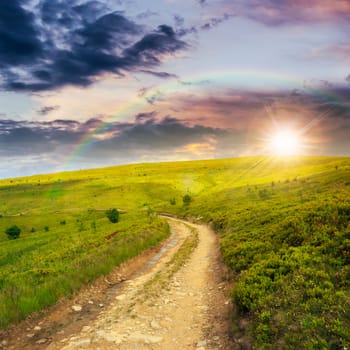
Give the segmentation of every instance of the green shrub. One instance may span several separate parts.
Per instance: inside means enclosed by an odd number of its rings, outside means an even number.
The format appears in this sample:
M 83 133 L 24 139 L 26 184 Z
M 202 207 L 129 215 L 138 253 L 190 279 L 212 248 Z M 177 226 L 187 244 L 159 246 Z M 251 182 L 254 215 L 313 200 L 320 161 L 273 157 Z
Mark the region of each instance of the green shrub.
M 190 195 L 188 194 L 187 194 L 183 196 L 183 201 L 184 205 L 189 205 L 191 203 L 192 199 Z
M 21 230 L 17 225 L 13 225 L 5 230 L 5 232 L 7 235 L 9 239 L 16 239 L 20 236 Z
M 119 211 L 115 208 L 111 209 L 110 209 L 106 211 L 106 215 L 110 222 L 113 223 L 117 223 L 119 220 Z

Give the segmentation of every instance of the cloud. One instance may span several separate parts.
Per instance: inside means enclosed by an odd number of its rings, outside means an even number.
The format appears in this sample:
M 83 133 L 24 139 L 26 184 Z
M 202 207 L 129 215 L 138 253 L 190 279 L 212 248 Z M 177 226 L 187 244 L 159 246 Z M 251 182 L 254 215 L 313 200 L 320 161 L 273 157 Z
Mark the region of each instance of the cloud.
M 45 106 L 36 111 L 41 115 L 46 115 L 54 111 L 56 111 L 61 107 L 57 105 L 53 106 Z
M 68 2 L 63 2 L 59 0 L 42 0 L 33 12 L 24 9 L 24 2 L 16 0 L 5 5 L 0 14 L 0 68 L 0 75 L 4 80 L 3 89 L 21 91 L 41 91 L 57 89 L 67 85 L 87 86 L 93 83 L 104 74 L 111 73 L 121 76 L 127 71 L 135 71 L 160 65 L 168 56 L 172 55 L 178 51 L 187 49 L 188 45 L 182 40 L 178 36 L 171 27 L 165 24 L 160 25 L 156 30 L 146 32 L 144 27 L 127 18 L 124 13 L 110 10 L 100 1 L 91 1 L 79 2 L 75 0 Z
M 179 15 L 174 15 L 173 18 L 175 22 L 175 25 L 178 26 L 183 26 L 185 20 L 184 17 L 183 17 Z
M 103 165 L 123 163 L 133 161 L 140 161 L 142 157 L 154 154 L 172 155 L 176 151 L 183 158 L 186 150 L 188 156 L 195 156 L 204 152 L 206 143 L 215 144 L 215 139 L 226 135 L 228 131 L 215 128 L 211 128 L 198 125 L 191 125 L 170 116 L 166 116 L 160 119 L 156 119 L 156 112 L 136 114 L 134 121 L 129 123 L 106 123 L 101 119 L 95 118 L 82 123 L 72 120 L 56 120 L 49 122 L 39 122 L 4 120 L 0 120 L 0 159 L 9 159 L 16 158 L 19 163 L 26 162 L 31 157 L 36 158 L 41 157 L 46 160 L 51 159 L 57 165 L 65 163 L 66 158 L 78 148 L 82 140 L 88 140 L 89 148 L 77 158 L 75 166 L 79 167 L 78 163 L 91 167 Z M 37 171 L 41 171 L 42 164 L 39 160 Z M 53 169 L 49 166 L 45 171 Z M 213 148 L 207 150 L 212 152 Z
M 222 0 L 212 4 L 211 9 L 215 8 L 219 11 L 231 11 L 240 16 L 252 19 L 270 26 L 278 26 L 288 24 L 292 24 L 329 21 L 346 24 L 350 17 L 350 4 L 348 0 L 336 0 L 332 1 L 326 0 L 311 0 L 307 2 L 299 0 L 282 0 L 278 1 L 274 0 L 249 0 L 238 2 L 233 2 L 229 0 Z
M 148 10 L 146 11 L 145 11 L 137 15 L 138 20 L 139 19 L 143 19 L 151 17 L 158 16 L 158 13 Z
M 140 70 L 141 73 L 144 73 L 152 75 L 157 77 L 160 78 L 166 79 L 171 78 L 177 78 L 179 77 L 175 74 L 164 72 L 159 72 L 147 70 Z
M 156 112 L 154 111 L 146 113 L 140 113 L 135 116 L 135 122 L 138 123 L 143 122 L 149 120 L 155 120 Z
M 90 136 L 90 142 L 94 144 L 94 148 L 98 151 L 108 150 L 117 152 L 132 149 L 136 146 L 141 149 L 152 149 L 159 147 L 166 148 L 179 147 L 194 140 L 200 140 L 203 136 L 224 134 L 225 131 L 198 125 L 190 126 L 185 122 L 169 116 L 157 120 L 155 111 L 147 113 L 140 113 L 135 116 L 134 122 L 126 123 L 105 123 L 102 119 L 96 118 L 90 119 L 83 123 L 72 120 L 57 120 L 46 122 L 38 121 L 34 122 L 30 121 L 0 120 L 0 156 L 15 156 L 31 154 L 42 154 L 77 145 L 83 137 Z
M 199 27 L 203 30 L 209 30 L 234 17 L 234 15 L 229 13 L 224 13 L 222 16 L 218 17 L 213 17 L 209 19 L 203 24 Z
M 103 117 L 96 117 L 83 122 L 59 119 L 51 121 L 22 121 L 7 119 L 0 120 L 0 159 L 4 165 L 10 159 L 16 159 L 17 164 L 27 164 L 31 172 L 58 170 L 79 147 L 81 140 L 88 140 L 88 146 L 84 152 L 75 157 L 70 169 L 127 163 L 131 162 L 188 159 L 251 155 L 264 153 L 264 141 L 272 131 L 279 127 L 290 127 L 299 131 L 308 143 L 307 154 L 341 155 L 347 153 L 350 146 L 349 132 L 350 128 L 350 88 L 324 84 L 317 89 L 311 88 L 291 92 L 227 90 L 218 95 L 190 95 L 177 92 L 158 102 L 156 110 L 153 106 L 146 107 L 129 122 L 106 122 Z M 44 159 L 35 167 L 28 159 L 37 157 Z M 8 174 L 9 168 L 15 169 L 16 165 L 9 164 L 0 174 Z M 169 112 L 173 106 L 177 107 L 177 111 Z
M 0 68 L 15 66 L 36 62 L 44 55 L 42 44 L 39 38 L 39 33 L 35 24 L 35 15 L 22 7 L 25 1 L 19 0 L 14 0 L 10 1 L 7 1 L 1 4 L 0 19 Z

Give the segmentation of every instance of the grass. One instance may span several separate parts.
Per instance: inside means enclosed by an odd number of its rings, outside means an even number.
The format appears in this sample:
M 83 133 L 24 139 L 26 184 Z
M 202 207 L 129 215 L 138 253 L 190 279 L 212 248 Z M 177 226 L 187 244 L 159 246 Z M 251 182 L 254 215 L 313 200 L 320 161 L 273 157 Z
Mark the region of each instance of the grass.
M 66 224 L 61 225 L 58 217 L 33 218 L 29 225 L 30 217 L 19 217 L 14 220 L 21 227 L 28 230 L 34 223 L 38 230 L 33 233 L 25 232 L 22 237 L 16 240 L 3 240 L 0 244 L 0 325 L 5 326 L 11 322 L 19 320 L 31 313 L 56 302 L 60 297 L 71 294 L 83 285 L 91 282 L 100 275 L 107 273 L 126 260 L 137 255 L 146 249 L 156 244 L 168 236 L 168 228 L 165 222 L 156 218 L 151 221 L 145 213 L 129 213 L 122 215 L 121 221 L 117 224 L 110 223 L 103 212 L 90 210 L 73 216 L 67 215 Z M 47 232 L 41 228 L 47 223 L 51 229 Z M 8 223 L 8 217 L 1 220 Z
M 70 293 L 99 275 L 105 273 L 115 265 L 167 236 L 165 222 L 155 218 L 155 212 L 167 212 L 208 222 L 220 233 L 223 258 L 235 277 L 232 298 L 237 307 L 237 320 L 232 325 L 236 339 L 257 349 L 342 349 L 350 346 L 350 252 L 350 157 L 247 157 L 243 158 L 205 161 L 141 164 L 2 180 L 0 182 L 0 299 L 0 312 L 2 325 L 25 316 L 33 310 L 54 302 L 62 295 Z M 122 210 L 119 224 L 111 224 L 105 216 L 105 210 L 114 207 Z M 18 225 L 23 230 L 19 239 L 9 241 L 4 231 L 11 225 Z M 188 193 L 192 201 L 185 206 L 182 198 Z M 237 321 L 246 320 L 244 328 Z M 31 286 L 38 286 L 35 293 L 31 291 Z

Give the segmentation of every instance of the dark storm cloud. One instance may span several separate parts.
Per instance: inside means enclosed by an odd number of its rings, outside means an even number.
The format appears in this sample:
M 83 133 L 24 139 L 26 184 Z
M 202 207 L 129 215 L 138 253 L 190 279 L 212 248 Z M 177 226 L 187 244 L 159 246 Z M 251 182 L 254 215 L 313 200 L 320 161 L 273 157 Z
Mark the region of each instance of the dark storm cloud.
M 134 123 L 123 127 L 123 130 L 112 137 L 105 140 L 101 140 L 94 142 L 94 147 L 90 148 L 89 156 L 93 157 L 97 157 L 117 155 L 124 158 L 126 154 L 130 159 L 136 156 L 141 157 L 146 154 L 158 153 L 165 154 L 164 152 L 176 153 L 181 148 L 194 143 L 205 143 L 208 138 L 216 139 L 226 136 L 227 131 L 217 128 L 212 128 L 199 125 L 189 126 L 185 122 L 169 116 L 157 121 L 151 117 L 144 119 L 142 123 Z M 117 124 L 115 127 L 118 128 Z
M 0 157 L 24 156 L 46 154 L 58 154 L 62 149 L 71 148 L 79 144 L 81 139 L 89 134 L 91 145 L 91 154 L 98 154 L 106 159 L 113 153 L 123 156 L 124 152 L 131 153 L 161 149 L 173 149 L 194 142 L 199 141 L 208 136 L 218 137 L 226 134 L 226 131 L 215 128 L 211 128 L 198 125 L 190 126 L 185 122 L 169 116 L 156 120 L 156 112 L 141 113 L 136 116 L 134 122 L 128 123 L 113 123 L 105 124 L 101 119 L 95 118 L 82 123 L 71 120 L 56 120 L 49 122 L 37 122 L 6 120 L 0 120 Z
M 2 1 L 0 15 L 0 69 L 3 69 L 9 66 L 18 65 L 36 62 L 43 54 L 43 50 L 42 43 L 39 38 L 39 33 L 36 27 L 34 14 L 25 10 L 22 6 L 25 2 L 20 0 L 12 0 L 3 2 Z
M 112 11 L 98 1 L 78 2 L 74 0 L 69 2 L 57 0 L 41 0 L 34 13 L 23 9 L 24 3 L 17 0 L 2 6 L 0 14 L 0 74 L 4 81 L 3 88 L 10 90 L 39 91 L 56 89 L 66 85 L 89 86 L 102 74 L 109 73 L 123 75 L 123 71 L 134 71 L 159 65 L 166 56 L 187 48 L 187 44 L 181 40 L 171 27 L 165 24 L 160 25 L 157 29 L 151 32 L 145 32 L 144 28 L 125 16 L 122 12 Z

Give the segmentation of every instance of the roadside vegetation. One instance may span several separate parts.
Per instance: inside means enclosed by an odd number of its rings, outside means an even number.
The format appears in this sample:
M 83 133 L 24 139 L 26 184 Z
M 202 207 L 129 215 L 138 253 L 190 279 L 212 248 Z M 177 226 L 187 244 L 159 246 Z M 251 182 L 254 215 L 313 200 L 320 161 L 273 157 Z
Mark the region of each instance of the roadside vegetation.
M 14 179 L 0 180 L 0 326 L 24 317 L 32 311 L 53 303 L 61 296 L 73 293 L 80 286 L 109 271 L 116 265 L 167 237 L 168 233 L 166 222 L 156 216 L 156 212 L 167 212 L 194 220 L 210 223 L 220 235 L 221 249 L 225 261 L 233 274 L 232 300 L 236 307 L 236 315 L 232 325 L 233 334 L 241 348 L 272 349 L 343 349 L 350 346 L 350 159 L 343 157 L 288 157 L 282 158 L 249 157 L 245 158 L 204 161 L 142 164 Z M 20 229 L 20 236 L 10 240 L 5 230 L 15 225 Z M 114 208 L 118 221 L 114 224 L 108 216 Z

